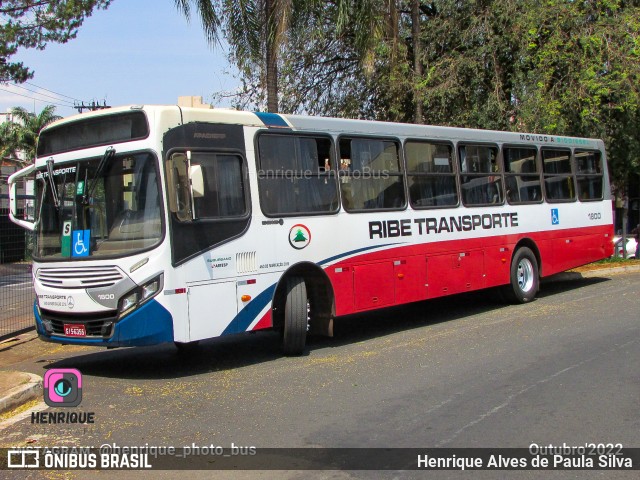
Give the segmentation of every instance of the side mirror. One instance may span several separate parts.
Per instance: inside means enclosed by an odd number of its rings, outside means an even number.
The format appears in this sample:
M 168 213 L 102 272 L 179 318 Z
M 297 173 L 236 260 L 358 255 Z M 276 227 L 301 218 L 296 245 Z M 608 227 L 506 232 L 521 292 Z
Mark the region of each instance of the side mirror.
M 201 165 L 190 165 L 189 169 L 189 173 L 191 189 L 191 193 L 193 198 L 200 198 L 204 197 L 205 192 L 204 187 L 204 180 Z
M 17 183 L 18 179 L 25 177 L 31 174 L 35 169 L 35 165 L 31 165 L 18 171 L 13 174 L 8 178 L 9 192 L 9 216 L 11 221 L 20 226 L 30 231 L 34 231 L 35 227 L 35 223 L 30 221 L 17 218 L 18 213 L 17 200 Z
M 174 153 L 166 162 L 166 171 L 167 175 L 169 210 L 173 213 L 175 213 L 179 221 L 188 221 L 193 219 L 191 208 L 192 206 L 190 190 L 190 184 L 188 176 L 188 157 L 183 153 Z

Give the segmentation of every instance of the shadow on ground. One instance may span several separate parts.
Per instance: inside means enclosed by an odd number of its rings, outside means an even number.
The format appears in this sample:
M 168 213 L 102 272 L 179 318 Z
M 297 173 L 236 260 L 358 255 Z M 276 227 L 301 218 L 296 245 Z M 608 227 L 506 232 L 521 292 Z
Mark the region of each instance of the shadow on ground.
M 201 342 L 196 350 L 182 354 L 171 344 L 156 346 L 100 350 L 63 359 L 42 359 L 43 371 L 49 368 L 76 368 L 85 374 L 104 377 L 139 379 L 172 379 L 191 376 L 203 373 L 241 368 L 261 363 L 285 361 L 280 350 L 280 334 L 272 331 L 227 336 Z M 496 290 L 485 290 L 366 313 L 342 317 L 335 321 L 334 338 L 310 337 L 305 356 L 316 353 L 327 354 L 331 348 L 357 343 L 431 325 L 509 308 L 521 308 L 504 304 Z M 561 293 L 569 292 L 607 281 L 606 278 L 581 278 L 575 277 L 544 284 L 539 295 L 541 299 Z

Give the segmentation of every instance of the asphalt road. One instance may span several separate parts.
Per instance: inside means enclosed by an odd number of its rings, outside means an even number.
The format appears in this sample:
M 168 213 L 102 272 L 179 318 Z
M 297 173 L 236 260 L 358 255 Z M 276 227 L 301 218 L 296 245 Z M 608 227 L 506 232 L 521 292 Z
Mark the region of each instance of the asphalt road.
M 194 445 L 280 447 L 520 447 L 555 444 L 620 443 L 627 447 L 640 447 L 640 274 L 635 273 L 546 284 L 533 304 L 516 306 L 501 305 L 485 291 L 342 319 L 336 323 L 334 339 L 315 339 L 302 358 L 281 357 L 276 333 L 259 333 L 207 341 L 193 357 L 180 357 L 172 346 L 133 349 L 101 350 L 36 343 L 24 348 L 41 349 L 32 356 L 11 366 L 42 375 L 47 368 L 79 368 L 85 380 L 81 410 L 95 412 L 94 426 L 32 425 L 28 418 L 0 431 L 1 446 L 37 445 L 42 446 L 81 445 Z M 222 477 L 235 478 L 320 478 L 424 478 L 424 472 L 225 472 Z M 473 478 L 635 478 L 632 472 L 608 471 L 530 472 L 476 472 Z M 431 472 L 430 478 L 461 478 L 469 472 Z M 172 472 L 145 472 L 143 478 L 173 478 Z M 210 478 L 212 473 L 187 472 L 192 478 Z M 101 478 L 124 478 L 116 472 L 101 472 Z M 89 478 L 92 472 L 75 472 L 76 478 Z M 45 472 L 30 472 L 23 475 L 37 478 Z

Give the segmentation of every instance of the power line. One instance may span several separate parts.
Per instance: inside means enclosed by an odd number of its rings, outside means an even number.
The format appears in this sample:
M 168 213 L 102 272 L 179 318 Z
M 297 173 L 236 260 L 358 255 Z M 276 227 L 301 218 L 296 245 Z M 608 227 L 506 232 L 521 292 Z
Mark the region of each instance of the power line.
M 4 91 L 14 95 L 20 96 L 26 98 L 33 100 L 39 101 L 45 103 L 49 103 L 57 106 L 69 108 L 73 108 L 73 105 L 61 104 L 55 102 L 51 102 L 40 99 L 26 95 L 9 90 L 1 88 L 0 87 L 0 91 Z
M 38 95 L 56 100 L 67 103 L 68 103 L 70 107 L 74 105 L 72 103 L 62 99 L 58 97 L 56 97 L 43 93 L 33 90 L 31 90 L 27 88 L 17 84 L 13 84 L 12 86 L 22 89 L 35 94 Z
M 82 100 L 72 97 L 62 94 L 56 92 L 34 84 L 30 82 L 24 82 L 27 84 L 34 87 L 47 91 L 61 97 L 65 97 L 70 99 L 74 101 L 75 102 L 79 102 Z

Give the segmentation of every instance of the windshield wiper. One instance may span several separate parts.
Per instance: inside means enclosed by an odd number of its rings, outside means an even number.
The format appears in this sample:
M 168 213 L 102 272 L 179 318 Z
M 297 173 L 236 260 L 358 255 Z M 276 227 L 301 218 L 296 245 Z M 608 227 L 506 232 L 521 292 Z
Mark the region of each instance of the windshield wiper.
M 115 154 L 115 150 L 112 146 L 108 147 L 100 161 L 95 172 L 91 185 L 85 190 L 85 194 L 83 197 L 83 204 L 88 205 L 91 197 L 96 186 L 97 186 L 98 180 L 108 160 L 112 158 Z
M 52 191 L 52 196 L 55 208 L 59 209 L 60 204 L 58 194 L 53 177 L 53 166 L 54 162 L 53 158 L 49 158 L 51 159 L 46 160 L 47 176 L 49 185 Z

